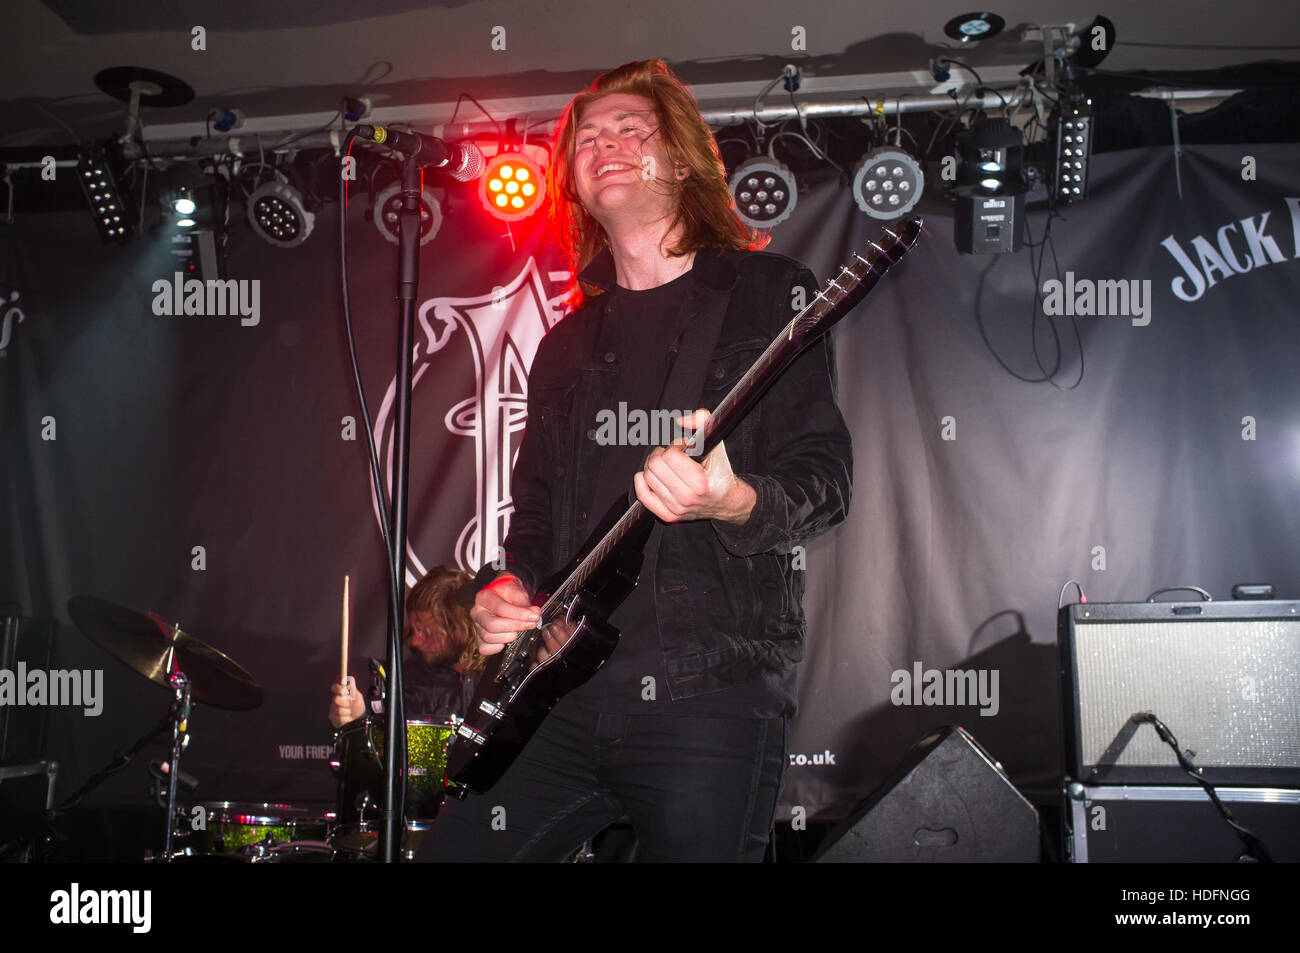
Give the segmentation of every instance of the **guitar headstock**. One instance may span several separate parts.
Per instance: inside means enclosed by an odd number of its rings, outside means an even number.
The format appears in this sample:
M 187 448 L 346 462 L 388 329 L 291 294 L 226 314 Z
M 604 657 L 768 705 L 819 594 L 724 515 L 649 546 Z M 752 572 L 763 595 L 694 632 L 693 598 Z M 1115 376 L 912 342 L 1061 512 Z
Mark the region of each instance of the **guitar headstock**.
M 825 285 L 811 308 L 813 323 L 820 331 L 828 328 L 843 317 L 864 298 L 878 280 L 915 245 L 921 233 L 923 222 L 919 216 L 902 223 L 884 227 L 879 239 L 869 242 L 866 250 L 854 253 L 854 260 L 842 268 L 839 274 Z

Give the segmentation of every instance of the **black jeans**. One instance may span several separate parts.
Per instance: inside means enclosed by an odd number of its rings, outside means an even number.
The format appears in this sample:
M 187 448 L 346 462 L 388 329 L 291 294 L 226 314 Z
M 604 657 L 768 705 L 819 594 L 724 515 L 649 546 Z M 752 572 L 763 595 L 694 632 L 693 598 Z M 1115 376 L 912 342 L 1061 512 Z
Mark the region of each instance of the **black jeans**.
M 761 862 L 770 836 L 786 755 L 787 718 L 739 719 L 600 714 L 562 699 L 503 778 L 486 794 L 447 800 L 418 854 L 419 862 L 559 861 L 611 823 L 628 819 L 637 833 L 637 860 L 653 862 L 690 861 Z

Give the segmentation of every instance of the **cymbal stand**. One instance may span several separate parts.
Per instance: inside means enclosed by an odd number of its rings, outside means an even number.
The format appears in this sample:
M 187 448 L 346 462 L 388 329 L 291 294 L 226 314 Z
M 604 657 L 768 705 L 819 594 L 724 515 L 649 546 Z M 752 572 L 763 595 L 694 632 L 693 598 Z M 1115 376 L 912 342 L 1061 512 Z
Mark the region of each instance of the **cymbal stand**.
M 189 741 L 188 724 L 192 704 L 190 679 L 177 667 L 174 649 L 169 656 L 169 682 L 175 694 L 171 712 L 172 728 L 172 746 L 168 785 L 167 814 L 164 856 L 167 862 L 172 862 L 172 838 L 175 824 L 177 789 L 180 772 L 180 758 Z M 179 625 L 173 627 L 175 637 L 179 632 Z

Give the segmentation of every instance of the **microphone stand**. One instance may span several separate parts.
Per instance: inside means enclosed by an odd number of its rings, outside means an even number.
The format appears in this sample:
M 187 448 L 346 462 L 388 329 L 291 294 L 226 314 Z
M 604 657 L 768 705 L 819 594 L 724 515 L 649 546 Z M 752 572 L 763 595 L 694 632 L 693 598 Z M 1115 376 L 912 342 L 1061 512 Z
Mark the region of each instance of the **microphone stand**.
M 422 167 L 418 156 L 405 156 L 402 163 L 402 209 L 399 215 L 397 287 L 399 330 L 392 474 L 392 559 L 394 573 L 388 623 L 388 671 L 385 744 L 386 807 L 382 815 L 381 862 L 392 863 L 400 861 L 405 830 L 404 811 L 406 767 L 406 748 L 403 688 L 401 666 L 401 635 L 404 621 L 408 486 L 414 320 L 419 278 L 419 240 Z

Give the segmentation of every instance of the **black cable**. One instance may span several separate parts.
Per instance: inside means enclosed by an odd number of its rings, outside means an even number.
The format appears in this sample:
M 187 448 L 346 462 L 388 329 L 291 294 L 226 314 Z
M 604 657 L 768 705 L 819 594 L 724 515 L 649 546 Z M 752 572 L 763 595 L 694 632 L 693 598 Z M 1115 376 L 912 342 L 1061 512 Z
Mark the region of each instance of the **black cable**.
M 926 150 L 926 158 L 936 139 L 941 139 L 939 130 L 943 128 L 944 124 L 949 124 L 950 128 L 955 128 L 960 122 L 962 114 L 966 111 L 967 105 L 974 94 L 973 90 L 966 95 L 965 99 L 959 102 L 956 89 L 948 90 L 948 94 L 953 100 L 957 111 L 947 114 L 936 129 Z
M 967 64 L 957 59 L 946 56 L 942 58 L 947 62 L 960 67 L 966 70 L 974 76 L 979 88 L 986 87 L 979 73 Z
M 980 87 L 980 91 L 985 91 L 990 92 L 997 96 L 1001 103 L 1003 111 L 1003 115 L 1009 122 L 1009 118 L 1006 114 L 1010 107 L 1009 103 L 999 90 L 991 87 Z
M 1171 586 L 1158 589 L 1149 594 L 1145 601 L 1148 602 L 1155 602 L 1155 596 L 1174 591 L 1193 591 L 1197 593 L 1202 597 L 1202 601 L 1208 602 L 1213 601 L 1212 595 L 1206 590 L 1197 586 Z
M 1072 584 L 1076 587 L 1079 593 L 1081 603 L 1087 603 L 1086 596 L 1080 583 L 1074 579 L 1069 579 L 1063 585 L 1058 596 L 1058 611 L 1063 605 L 1066 590 Z
M 1186 758 L 1172 732 L 1151 710 L 1131 716 L 1135 723 L 1149 723 L 1154 727 L 1161 740 L 1171 747 L 1180 766 L 1194 781 L 1203 788 L 1225 821 L 1235 832 L 1246 848 L 1246 855 L 1266 863 L 1272 863 L 1273 859 L 1265 844 L 1251 831 L 1235 821 L 1231 813 L 1219 798 L 1214 786 L 1201 777 L 1194 765 Z
M 1071 323 L 1075 339 L 1077 351 L 1079 355 L 1080 367 L 1078 376 L 1075 382 L 1067 387 L 1062 387 L 1053 380 L 1050 382 L 1059 390 L 1072 390 L 1078 387 L 1083 378 L 1085 367 L 1085 359 L 1078 322 L 1077 316 L 1071 316 Z M 1061 271 L 1056 255 L 1054 241 L 1047 242 L 1045 237 L 1045 242 L 1052 255 L 1054 268 L 1059 282 Z M 1055 337 L 1055 326 L 1053 321 L 1052 325 Z M 1058 212 L 1056 217 L 1061 217 Z M 1058 344 L 1059 349 L 1059 338 L 1057 338 Z
M 997 264 L 1002 256 L 995 255 L 986 268 L 982 271 L 977 284 L 975 299 L 975 314 L 978 330 L 986 348 L 1004 370 L 1015 379 L 1028 383 L 1042 383 L 1050 377 L 1031 378 L 1020 374 L 1007 365 L 997 352 L 989 338 L 985 327 L 980 304 L 983 288 L 988 275 Z
M 391 534 L 391 521 L 388 501 L 385 490 L 357 356 L 354 331 L 351 315 L 348 270 L 346 215 L 347 209 L 347 179 L 340 174 L 340 272 L 345 328 L 354 385 L 362 419 L 370 462 L 372 485 L 372 498 L 379 512 L 379 524 L 388 563 L 390 580 L 396 579 L 396 567 L 392 557 Z M 349 156 L 354 135 L 349 133 L 343 149 L 344 156 Z
M 1040 296 L 1042 266 L 1047 252 L 1051 251 L 1056 278 L 1059 282 L 1061 275 L 1059 263 L 1056 258 L 1054 242 L 1051 237 L 1051 228 L 1054 218 L 1061 217 L 1055 208 L 1049 187 L 1049 211 L 1044 233 L 1037 245 L 1040 249 L 1037 267 L 1033 263 L 1033 250 L 1036 246 L 1029 238 L 1028 214 L 1024 219 L 1025 244 L 1030 248 L 1031 273 L 1033 278 L 1033 302 L 1031 306 L 1031 344 L 1037 365 L 1047 381 L 1059 390 L 1074 390 L 1082 381 L 1085 367 L 1084 352 L 1079 331 L 1077 317 L 1071 315 L 1071 323 L 1080 360 L 1079 375 L 1071 385 L 1062 387 L 1054 379 L 1061 366 L 1063 351 L 1055 323 L 1051 316 L 1046 316 L 1053 335 L 1053 343 L 1056 353 L 1055 363 L 1051 372 L 1046 371 L 1039 353 L 1037 339 L 1038 311 L 1042 303 Z
M 715 140 L 720 152 L 723 145 L 731 143 L 735 143 L 740 145 L 748 150 L 751 144 L 742 139 L 734 138 L 727 138 L 729 139 Z
M 84 784 L 57 806 L 47 811 L 47 817 L 54 819 L 66 813 L 74 807 L 88 794 L 113 775 L 119 773 L 130 765 L 138 753 L 146 746 L 157 743 L 161 743 L 170 735 L 173 725 L 174 703 L 167 715 L 164 715 L 157 725 L 139 739 L 127 750 L 115 750 L 108 764 L 99 771 L 89 777 Z
M 1048 325 L 1052 332 L 1052 338 L 1055 355 L 1053 366 L 1049 372 L 1045 367 L 1039 349 L 1037 329 L 1039 325 L 1039 310 L 1042 303 L 1040 298 L 1041 276 L 1041 267 L 1045 256 L 1040 249 L 1038 267 L 1034 266 L 1033 248 L 1030 244 L 1029 255 L 1032 280 L 1032 291 L 1030 311 L 1031 348 L 1037 367 L 1043 375 L 1043 381 L 1054 383 L 1054 379 L 1061 367 L 1063 355 L 1059 334 L 1053 321 L 1048 317 Z M 1047 230 L 1039 245 L 1046 246 L 1049 240 L 1051 218 L 1049 214 Z M 1027 214 L 1021 223 L 1026 237 L 1029 236 Z
M 924 161 L 929 161 L 931 151 L 937 141 L 941 142 L 940 133 L 948 125 L 952 114 L 942 114 L 936 123 L 930 139 L 927 144 L 926 148 L 922 157 Z
M 369 65 L 359 81 L 357 81 L 357 86 L 371 86 L 383 79 L 393 71 L 393 62 L 385 60 L 377 60 Z M 386 66 L 387 68 L 383 73 L 371 79 L 368 78 L 370 73 L 377 66 Z
M 401 670 L 401 651 L 404 622 L 400 610 L 400 592 L 406 581 L 398 577 L 391 541 L 393 536 L 390 512 L 356 352 L 354 329 L 351 318 L 347 246 L 347 179 L 340 173 L 340 273 L 346 335 L 357 398 L 363 421 L 372 479 L 372 496 L 380 512 L 380 530 L 388 569 L 389 585 L 389 612 L 397 631 L 397 644 L 392 662 L 398 687 L 403 685 Z M 407 741 L 403 692 L 387 701 L 396 710 L 396 721 L 401 737 L 397 739 L 397 751 L 402 754 L 402 764 L 395 767 L 402 779 L 394 803 L 388 805 L 390 813 L 394 813 L 405 838 L 405 791 Z M 343 154 L 349 156 L 356 134 L 350 133 L 345 140 Z
M 499 151 L 505 152 L 505 133 L 499 121 L 475 98 L 469 94 L 462 92 L 459 96 L 451 117 L 445 126 L 450 127 L 454 122 L 462 101 L 467 99 L 474 104 L 496 127 L 499 141 Z
M 847 173 L 836 163 L 832 160 L 802 133 L 791 130 L 781 130 L 771 137 L 770 142 L 774 151 L 776 140 L 784 136 L 792 137 L 803 143 L 813 154 L 817 158 L 827 163 L 839 172 L 841 177 L 847 177 Z M 773 158 L 775 154 L 773 150 Z

